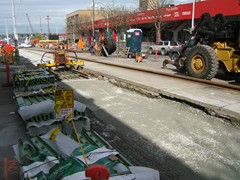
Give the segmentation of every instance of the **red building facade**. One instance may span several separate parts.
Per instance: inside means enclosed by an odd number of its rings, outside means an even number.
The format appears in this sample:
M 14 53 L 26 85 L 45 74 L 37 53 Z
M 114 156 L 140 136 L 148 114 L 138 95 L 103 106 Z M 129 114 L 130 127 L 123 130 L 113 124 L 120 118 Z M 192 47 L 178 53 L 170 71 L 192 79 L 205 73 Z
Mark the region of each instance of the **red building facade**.
M 181 4 L 177 5 L 173 5 L 159 9 L 158 10 L 161 15 L 161 20 L 164 24 L 164 22 L 170 22 L 166 28 L 162 28 L 161 33 L 163 34 L 162 39 L 169 40 L 174 40 L 185 39 L 181 34 L 181 30 L 187 27 L 191 27 L 192 18 L 193 14 L 193 8 L 195 5 L 194 11 L 194 15 L 195 23 L 203 13 L 208 12 L 213 16 L 219 13 L 223 14 L 230 20 L 240 21 L 240 0 L 206 0 L 204 1 L 196 2 L 193 7 L 193 3 Z M 156 16 L 156 10 L 150 10 L 146 11 L 138 12 L 133 15 L 127 15 L 128 22 L 129 28 L 135 27 L 143 29 L 143 33 L 151 31 L 150 34 L 154 34 L 152 31 L 156 31 L 154 27 L 154 23 L 159 17 Z M 114 18 L 108 20 L 104 19 L 98 20 L 94 22 L 95 29 L 100 31 L 100 35 L 98 36 L 102 36 L 102 32 L 108 28 L 113 28 L 113 24 Z M 90 31 L 92 28 L 91 23 L 87 27 Z M 150 41 L 154 41 L 154 37 L 150 38 Z M 114 35 L 116 34 L 113 29 Z

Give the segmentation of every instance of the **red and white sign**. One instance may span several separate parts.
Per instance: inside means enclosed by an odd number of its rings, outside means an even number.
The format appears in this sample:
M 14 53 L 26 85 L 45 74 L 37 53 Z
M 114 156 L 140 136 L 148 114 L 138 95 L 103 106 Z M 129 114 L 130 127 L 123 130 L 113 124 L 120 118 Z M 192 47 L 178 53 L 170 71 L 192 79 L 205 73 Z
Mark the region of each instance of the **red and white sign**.
M 225 15 L 226 16 L 230 16 L 239 15 L 240 17 L 240 6 L 239 4 L 240 0 L 206 0 L 204 1 L 196 2 L 195 5 L 195 11 L 194 15 L 195 19 L 196 19 L 200 18 L 202 14 L 208 12 L 213 16 L 219 13 L 221 13 Z M 161 20 L 166 22 L 169 21 L 189 20 L 193 18 L 192 17 L 193 3 L 188 3 L 186 4 L 181 4 L 167 7 L 159 9 L 158 10 L 162 16 Z M 129 20 L 128 25 L 141 24 L 153 23 L 159 18 L 156 12 L 156 10 L 147 10 L 149 11 L 138 12 L 133 15 L 128 15 L 127 19 Z M 106 24 L 107 20 L 106 19 L 103 19 L 95 21 L 95 27 L 98 28 L 106 28 Z M 109 24 L 109 28 L 113 26 L 113 21 L 116 19 L 108 19 Z M 91 23 L 92 22 L 89 22 L 88 29 L 92 29 Z
M 135 36 L 139 36 L 140 34 L 140 32 L 135 32 Z

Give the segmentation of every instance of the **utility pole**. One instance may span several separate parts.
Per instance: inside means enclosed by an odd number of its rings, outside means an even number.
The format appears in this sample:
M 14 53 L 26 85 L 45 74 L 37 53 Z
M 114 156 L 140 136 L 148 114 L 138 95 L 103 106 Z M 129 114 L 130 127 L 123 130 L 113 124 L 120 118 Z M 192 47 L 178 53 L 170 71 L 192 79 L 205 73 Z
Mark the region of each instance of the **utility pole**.
M 15 41 L 15 44 L 16 42 L 15 47 L 16 47 L 18 39 L 18 37 L 16 29 L 16 22 L 15 11 L 15 7 L 14 0 L 12 0 L 12 9 L 13 23 L 13 29 Z
M 56 24 L 56 34 L 58 34 L 58 26 Z
M 50 31 L 49 20 L 50 20 L 49 16 L 47 16 L 48 26 L 48 33 L 50 36 Z
M 9 44 L 9 40 L 8 31 L 8 27 L 7 20 L 5 18 L 6 24 L 6 32 L 7 44 Z
M 42 35 L 42 27 L 41 16 L 40 17 L 40 31 Z

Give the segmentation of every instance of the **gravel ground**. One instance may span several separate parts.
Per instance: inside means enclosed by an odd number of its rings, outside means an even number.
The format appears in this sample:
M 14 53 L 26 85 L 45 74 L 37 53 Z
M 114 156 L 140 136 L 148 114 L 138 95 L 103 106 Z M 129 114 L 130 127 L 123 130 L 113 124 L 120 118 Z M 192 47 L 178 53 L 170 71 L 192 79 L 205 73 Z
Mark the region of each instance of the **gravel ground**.
M 146 166 L 159 170 L 162 179 L 238 179 L 240 172 L 240 157 L 238 152 L 239 146 L 239 128 L 226 123 L 223 119 L 212 117 L 200 110 L 181 103 L 164 99 L 159 99 L 149 98 L 128 90 L 120 88 L 102 80 L 86 80 L 70 82 L 63 82 L 64 86 L 69 86 L 75 90 L 75 98 L 86 104 L 89 109 L 89 115 L 92 120 L 92 128 L 98 133 L 135 165 Z

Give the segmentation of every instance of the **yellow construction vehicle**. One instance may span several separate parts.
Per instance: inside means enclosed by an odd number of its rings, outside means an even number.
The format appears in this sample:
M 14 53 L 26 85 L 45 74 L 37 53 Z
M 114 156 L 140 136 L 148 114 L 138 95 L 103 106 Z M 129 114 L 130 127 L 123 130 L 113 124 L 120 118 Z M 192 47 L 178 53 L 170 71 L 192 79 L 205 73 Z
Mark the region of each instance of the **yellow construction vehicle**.
M 56 67 L 54 68 L 65 67 L 71 69 L 78 69 L 83 66 L 84 66 L 84 62 L 78 60 L 77 55 L 75 51 L 63 50 L 59 51 L 49 52 L 45 52 L 42 56 L 40 63 L 40 64 L 37 65 L 38 68 L 44 68 L 42 67 L 51 68 Z M 72 53 L 76 56 L 75 57 L 74 59 L 68 58 L 71 57 L 67 54 Z M 53 54 L 53 59 L 50 59 L 48 55 L 47 57 L 46 54 Z
M 38 45 L 37 46 L 41 48 L 49 48 L 50 44 L 58 44 L 59 42 L 59 40 L 39 40 Z
M 181 49 L 173 50 L 170 53 L 171 60 L 166 60 L 162 63 L 164 68 L 168 63 L 170 63 L 176 66 L 179 71 L 186 72 L 189 76 L 205 79 L 210 79 L 214 78 L 220 68 L 224 70 L 224 72 L 236 75 L 240 75 L 240 22 L 228 22 L 223 14 L 218 14 L 213 17 L 211 17 L 209 13 L 204 13 L 201 17 L 193 31 L 187 43 L 180 48 Z

